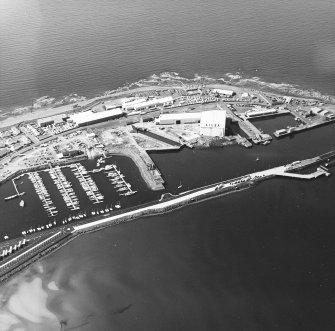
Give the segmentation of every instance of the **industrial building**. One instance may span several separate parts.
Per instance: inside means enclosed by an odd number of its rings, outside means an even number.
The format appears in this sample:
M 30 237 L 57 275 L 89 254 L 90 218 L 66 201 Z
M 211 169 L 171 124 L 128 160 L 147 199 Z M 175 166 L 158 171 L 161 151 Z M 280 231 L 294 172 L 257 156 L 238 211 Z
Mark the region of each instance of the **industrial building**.
M 254 110 L 248 111 L 245 114 L 245 116 L 248 118 L 250 118 L 262 116 L 273 115 L 277 113 L 278 111 L 275 109 L 257 108 L 252 109 Z
M 147 101 L 147 99 L 145 98 L 139 98 L 135 99 L 131 98 L 132 99 L 127 99 L 122 102 L 122 109 L 127 111 L 130 110 L 134 110 L 133 105 L 136 105 Z
M 162 106 L 172 105 L 173 103 L 173 98 L 170 96 L 162 98 L 157 99 L 157 98 L 147 100 L 145 99 L 139 99 L 129 102 L 125 102 L 122 104 L 122 108 L 127 111 L 133 110 L 136 111 L 145 109 L 153 107 Z
M 106 101 L 105 103 L 104 101 L 104 106 L 105 110 L 111 110 L 116 108 L 120 108 L 121 106 L 121 104 L 117 102 L 111 101 Z
M 197 113 L 178 113 L 164 114 L 160 114 L 159 118 L 155 118 L 155 123 L 159 125 L 166 125 L 187 124 L 191 124 L 200 123 L 201 117 L 201 113 L 199 112 Z
M 200 134 L 205 136 L 216 137 L 222 137 L 225 135 L 226 119 L 226 111 L 224 110 L 210 110 L 212 111 L 208 111 L 202 112 L 201 116 L 200 127 Z
M 312 114 L 313 113 L 316 115 L 322 112 L 322 109 L 318 107 L 311 107 Z
M 222 95 L 227 97 L 231 97 L 235 95 L 235 92 L 230 90 L 218 89 L 213 89 L 212 92 L 217 94 Z
M 55 124 L 63 123 L 68 117 L 68 115 L 66 114 L 58 114 L 60 115 L 56 115 L 48 117 L 38 119 L 37 123 L 39 127 L 45 127 L 50 125 Z
M 81 126 L 89 125 L 105 121 L 123 116 L 123 112 L 120 108 L 116 108 L 116 109 L 98 112 L 96 112 L 88 111 L 74 114 L 70 116 L 69 121 L 76 124 L 76 125 Z

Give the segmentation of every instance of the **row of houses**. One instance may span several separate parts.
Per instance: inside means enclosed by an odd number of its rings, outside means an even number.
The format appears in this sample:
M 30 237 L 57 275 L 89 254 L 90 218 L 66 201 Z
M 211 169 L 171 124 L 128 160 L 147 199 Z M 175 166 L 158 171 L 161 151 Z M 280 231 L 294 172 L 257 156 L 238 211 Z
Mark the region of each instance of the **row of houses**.
M 0 132 L 0 138 L 8 138 L 12 136 L 16 136 L 20 134 L 22 132 L 16 127 L 15 126 L 11 127 L 9 130 L 1 131 Z

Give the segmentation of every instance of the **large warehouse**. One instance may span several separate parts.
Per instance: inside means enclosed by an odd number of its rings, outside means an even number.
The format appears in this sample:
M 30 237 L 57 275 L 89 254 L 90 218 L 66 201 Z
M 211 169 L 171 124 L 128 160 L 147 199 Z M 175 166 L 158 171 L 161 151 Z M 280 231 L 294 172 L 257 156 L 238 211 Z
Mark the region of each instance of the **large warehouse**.
M 119 108 L 115 109 L 105 111 L 97 112 L 87 111 L 79 113 L 74 114 L 70 116 L 69 121 L 73 122 L 79 126 L 83 126 L 97 123 L 116 118 L 121 117 L 123 114 L 122 110 Z
M 199 112 L 197 113 L 180 113 L 162 114 L 157 118 L 155 119 L 155 123 L 159 125 L 166 125 L 185 124 L 189 124 L 200 123 L 201 117 L 201 113 Z
M 130 110 L 134 110 L 134 105 L 140 104 L 141 103 L 146 102 L 147 99 L 145 98 L 139 98 L 135 99 L 125 100 L 122 102 L 122 109 L 126 110 L 126 111 Z
M 144 99 L 136 100 L 132 102 L 123 103 L 122 108 L 127 111 L 132 110 L 141 110 L 152 107 L 171 105 L 173 104 L 173 98 L 170 96 L 162 98 L 146 100 Z
M 224 110 L 210 110 L 212 111 L 208 111 L 202 112 L 200 124 L 200 134 L 205 136 L 216 137 L 222 137 L 225 135 L 226 119 L 226 111 Z
M 231 97 L 235 95 L 235 92 L 230 90 L 218 89 L 213 89 L 212 91 L 217 94 L 226 96 L 227 97 Z

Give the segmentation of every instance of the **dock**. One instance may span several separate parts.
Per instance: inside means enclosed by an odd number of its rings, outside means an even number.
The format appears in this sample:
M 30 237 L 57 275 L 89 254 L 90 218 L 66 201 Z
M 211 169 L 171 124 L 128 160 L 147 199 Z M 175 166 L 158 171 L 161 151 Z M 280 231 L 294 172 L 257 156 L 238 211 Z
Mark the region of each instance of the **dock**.
M 50 165 L 49 173 L 55 184 L 59 190 L 62 196 L 64 201 L 68 207 L 72 210 L 79 210 L 79 200 L 75 194 L 73 189 L 71 183 L 67 181 L 65 177 L 62 173 L 60 168 L 58 165 L 55 169 Z
M 120 193 L 120 195 L 131 195 L 136 193 L 136 191 L 134 191 L 131 189 L 131 185 L 124 179 L 124 175 L 117 169 L 116 165 L 113 165 L 113 168 L 117 175 L 118 180 L 122 182 L 123 185 L 122 186 L 127 189 L 127 192 L 125 193 Z
M 247 120 L 240 120 L 239 119 L 238 124 L 241 130 L 243 130 L 246 135 L 256 144 L 262 144 L 270 142 L 271 139 L 272 141 L 272 137 L 268 134 L 263 133 L 249 121 Z
M 86 170 L 83 165 L 76 163 L 71 166 L 75 169 L 74 173 L 87 195 L 90 200 L 94 203 L 100 203 L 104 199 L 101 193 L 100 193 L 96 184 Z
M 50 198 L 50 195 L 47 190 L 40 176 L 37 172 L 32 172 L 28 174 L 29 178 L 31 181 L 39 198 L 42 202 L 42 204 L 48 215 L 50 217 L 56 216 L 58 213 L 54 204 Z
M 330 119 L 332 120 L 323 121 L 310 124 L 306 124 L 301 126 L 296 127 L 292 127 L 285 129 L 278 130 L 273 133 L 276 138 L 278 139 L 284 137 L 285 137 L 298 133 L 302 132 L 319 127 L 334 123 L 335 121 L 335 119 Z
M 6 197 L 3 199 L 7 201 L 10 200 L 23 196 L 25 193 L 26 192 L 22 192 L 20 193 L 17 188 L 15 181 L 15 179 L 12 179 L 12 181 L 16 194 Z
M 24 248 L 17 253 L 6 255 L 4 261 L 0 263 L 0 280 L 4 280 L 16 270 L 21 269 L 36 260 L 36 256 L 40 256 L 57 248 L 62 239 L 66 239 L 63 243 L 83 233 L 98 230 L 105 227 L 131 221 L 141 217 L 169 212 L 178 208 L 219 196 L 238 192 L 251 187 L 257 183 L 277 176 L 307 180 L 313 179 L 323 175 L 328 176 L 329 174 L 325 169 L 319 166 L 317 170 L 307 174 L 299 174 L 291 172 L 294 170 L 298 171 L 307 166 L 316 166 L 327 160 L 328 162 L 335 157 L 335 150 L 322 155 L 300 161 L 296 161 L 286 165 L 252 173 L 228 180 L 223 181 L 188 191 L 182 192 L 177 195 L 171 195 L 164 194 L 160 200 L 129 208 L 121 212 L 117 212 L 112 216 L 108 214 L 89 222 L 84 221 L 71 227 L 64 226 L 33 244 Z

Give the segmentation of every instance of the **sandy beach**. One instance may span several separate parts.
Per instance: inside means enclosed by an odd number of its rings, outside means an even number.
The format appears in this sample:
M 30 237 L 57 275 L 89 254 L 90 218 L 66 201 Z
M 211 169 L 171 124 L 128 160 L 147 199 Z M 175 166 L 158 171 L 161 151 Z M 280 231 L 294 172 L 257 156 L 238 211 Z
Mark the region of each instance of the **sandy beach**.
M 1 331 L 23 330 L 32 331 L 52 331 L 60 329 L 60 323 L 58 320 L 57 316 L 48 309 L 48 302 L 50 298 L 49 292 L 57 290 L 56 284 L 49 286 L 49 290 L 44 289 L 43 281 L 42 279 L 43 271 L 40 267 L 40 264 L 36 264 L 31 268 L 20 275 L 15 279 L 2 287 L 0 293 L 1 302 L 2 302 L 0 309 L 0 319 Z

